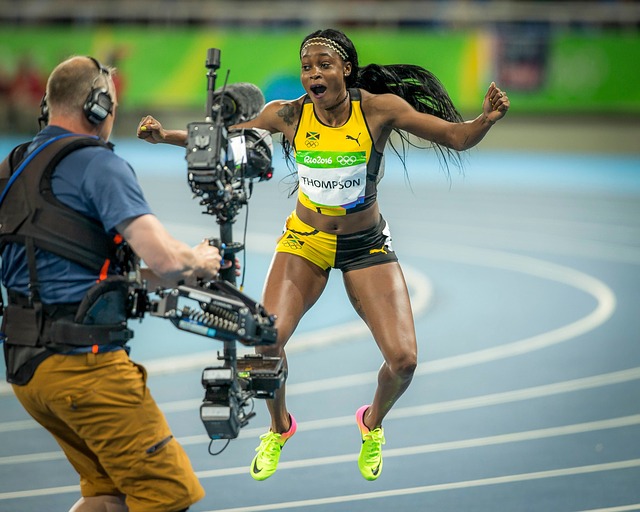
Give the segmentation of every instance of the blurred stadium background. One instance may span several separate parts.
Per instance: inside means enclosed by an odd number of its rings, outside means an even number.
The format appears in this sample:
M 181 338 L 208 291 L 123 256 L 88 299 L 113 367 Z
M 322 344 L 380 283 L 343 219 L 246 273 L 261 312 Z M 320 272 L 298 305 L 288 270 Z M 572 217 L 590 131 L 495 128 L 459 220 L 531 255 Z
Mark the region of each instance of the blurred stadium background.
M 47 75 L 56 63 L 71 54 L 90 54 L 119 68 L 120 110 L 115 137 L 132 137 L 139 117 L 149 112 L 161 117 L 167 126 L 180 126 L 203 117 L 206 85 L 204 62 L 207 47 L 221 48 L 223 58 L 217 83 L 222 84 L 226 71 L 230 69 L 229 82 L 253 82 L 261 88 L 267 100 L 295 97 L 303 92 L 299 84 L 297 49 L 301 38 L 316 28 L 337 27 L 346 30 L 359 50 L 361 63 L 416 63 L 433 71 L 443 82 L 461 111 L 468 117 L 477 115 L 486 86 L 493 80 L 508 92 L 513 104 L 508 129 L 499 129 L 500 137 L 487 138 L 487 147 L 560 151 L 640 153 L 640 65 L 640 4 L 635 1 L 496 1 L 341 0 L 303 1 L 229 0 L 0 0 L 0 137 L 24 136 L 36 132 L 38 109 Z

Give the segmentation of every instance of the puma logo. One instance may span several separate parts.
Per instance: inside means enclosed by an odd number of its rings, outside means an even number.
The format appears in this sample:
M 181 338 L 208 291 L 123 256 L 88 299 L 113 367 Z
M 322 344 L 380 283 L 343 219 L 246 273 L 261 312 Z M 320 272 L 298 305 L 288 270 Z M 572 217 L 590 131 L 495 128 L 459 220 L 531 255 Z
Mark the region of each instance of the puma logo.
M 385 254 L 387 254 L 387 252 L 384 245 L 379 249 L 372 249 L 370 250 L 370 254 L 380 253 Z
M 350 135 L 346 135 L 346 140 L 351 140 L 355 141 L 358 145 L 359 147 L 360 145 L 359 140 L 358 140 L 361 134 L 360 132 L 357 137 L 354 137 Z

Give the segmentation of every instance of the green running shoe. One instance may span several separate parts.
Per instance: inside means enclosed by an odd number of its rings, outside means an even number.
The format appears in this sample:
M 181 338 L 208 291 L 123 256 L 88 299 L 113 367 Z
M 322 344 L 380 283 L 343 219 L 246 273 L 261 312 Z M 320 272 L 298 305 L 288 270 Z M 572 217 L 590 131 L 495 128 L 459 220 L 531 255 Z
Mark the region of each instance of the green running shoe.
M 282 448 L 288 439 L 293 436 L 297 429 L 297 424 L 293 416 L 290 414 L 291 425 L 289 430 L 283 434 L 270 431 L 260 436 L 261 441 L 260 445 L 256 448 L 257 455 L 253 459 L 250 469 L 251 476 L 256 480 L 261 481 L 266 479 L 272 475 L 276 471 Z
M 384 431 L 381 426 L 371 431 L 364 423 L 364 414 L 371 405 L 365 405 L 358 409 L 356 413 L 356 419 L 362 439 L 361 449 L 358 461 L 358 466 L 363 477 L 367 480 L 372 481 L 377 479 L 380 475 L 383 467 L 382 450 L 382 445 L 385 445 Z

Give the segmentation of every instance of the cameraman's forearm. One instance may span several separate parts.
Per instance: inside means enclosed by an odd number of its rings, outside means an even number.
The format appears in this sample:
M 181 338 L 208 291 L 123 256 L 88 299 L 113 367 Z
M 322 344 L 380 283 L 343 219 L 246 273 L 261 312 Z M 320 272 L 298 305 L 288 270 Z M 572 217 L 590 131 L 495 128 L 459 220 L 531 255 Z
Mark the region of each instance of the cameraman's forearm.
M 187 143 L 187 135 L 188 135 L 186 130 L 164 130 L 164 136 L 163 143 L 184 147 Z
M 168 282 L 164 279 L 161 278 L 150 269 L 148 268 L 141 268 L 140 271 L 140 276 L 142 280 L 146 285 L 146 288 L 150 291 L 154 291 L 160 288 L 164 289 L 173 287 L 173 284 Z
M 163 244 L 158 244 L 154 250 L 147 254 L 147 259 L 143 258 L 146 263 L 156 277 L 160 286 L 175 286 L 180 283 L 194 283 L 197 276 L 204 277 L 205 270 L 201 268 L 200 262 L 192 248 L 185 244 L 177 240 L 169 238 L 165 240 Z
M 148 285 L 150 289 L 160 286 L 174 286 L 178 283 L 195 279 L 196 274 L 202 277 L 208 277 L 206 269 L 202 269 L 202 263 L 193 249 L 186 244 L 173 238 L 154 215 L 147 214 L 126 221 L 118 225 L 117 229 L 123 236 L 133 250 L 147 265 L 149 274 Z
M 173 287 L 180 283 L 195 281 L 195 275 L 199 268 L 197 259 L 194 254 L 193 250 L 185 244 L 176 240 L 167 243 L 155 246 L 152 251 L 141 250 L 146 254 L 146 258 L 142 258 L 147 266 L 141 270 L 141 278 L 147 281 L 147 286 L 149 289 Z
M 154 291 L 160 288 L 164 289 L 169 288 L 173 288 L 176 284 L 176 280 L 168 280 L 159 276 L 155 273 L 149 268 L 141 268 L 140 273 L 141 278 L 146 284 L 146 288 L 150 291 Z

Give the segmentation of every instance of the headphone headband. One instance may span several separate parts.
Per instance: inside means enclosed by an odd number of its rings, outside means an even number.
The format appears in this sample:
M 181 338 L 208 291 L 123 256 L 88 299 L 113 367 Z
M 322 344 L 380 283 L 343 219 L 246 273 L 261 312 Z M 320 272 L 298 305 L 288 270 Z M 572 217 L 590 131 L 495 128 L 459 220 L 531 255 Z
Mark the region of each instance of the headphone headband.
M 99 71 L 104 74 L 108 76 L 110 75 L 110 71 L 98 61 L 98 60 L 91 56 L 85 56 L 89 59 L 94 63 Z

